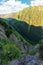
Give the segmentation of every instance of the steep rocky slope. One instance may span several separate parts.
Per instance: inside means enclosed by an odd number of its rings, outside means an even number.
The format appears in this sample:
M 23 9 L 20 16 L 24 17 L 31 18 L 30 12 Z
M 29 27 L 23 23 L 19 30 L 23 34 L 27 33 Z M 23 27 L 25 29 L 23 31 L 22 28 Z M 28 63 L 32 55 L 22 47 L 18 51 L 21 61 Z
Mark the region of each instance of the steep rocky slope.
M 27 52 L 29 52 L 29 48 L 30 50 L 32 46 L 31 44 L 28 44 L 30 43 L 26 41 L 17 31 L 13 29 L 13 27 L 9 25 L 5 19 L 0 18 L 0 63 L 6 63 L 7 61 L 11 61 L 12 59 L 16 59 L 20 58 L 20 57 L 22 53 Z M 28 47 L 28 51 L 27 50 Z

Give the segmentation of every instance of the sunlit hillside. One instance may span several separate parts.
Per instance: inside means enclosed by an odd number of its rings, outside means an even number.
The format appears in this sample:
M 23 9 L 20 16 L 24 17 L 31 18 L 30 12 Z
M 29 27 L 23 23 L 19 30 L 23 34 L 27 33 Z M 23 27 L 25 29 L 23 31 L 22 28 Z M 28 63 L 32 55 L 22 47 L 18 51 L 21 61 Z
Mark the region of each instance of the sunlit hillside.
M 18 20 L 24 21 L 31 25 L 38 26 L 43 26 L 43 6 L 33 6 L 35 7 L 30 7 L 26 8 L 23 10 L 19 12 L 11 14 L 3 15 L 4 18 L 14 18 Z

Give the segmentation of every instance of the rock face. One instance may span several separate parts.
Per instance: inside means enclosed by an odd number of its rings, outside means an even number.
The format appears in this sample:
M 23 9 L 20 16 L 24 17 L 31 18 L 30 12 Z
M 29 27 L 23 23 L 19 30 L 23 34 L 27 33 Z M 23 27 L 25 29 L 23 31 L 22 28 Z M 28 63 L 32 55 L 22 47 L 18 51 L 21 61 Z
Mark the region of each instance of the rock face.
M 19 61 L 18 60 L 14 60 L 10 62 L 10 65 L 18 65 Z
M 40 60 L 36 57 L 28 55 L 27 54 L 27 57 L 25 53 L 22 58 L 19 60 L 13 60 L 8 64 L 6 65 L 43 65 L 43 61 Z
M 6 37 L 4 28 L 1 24 L 0 26 L 0 39 L 2 39 Z
M 32 47 L 31 45 L 29 46 L 24 45 L 22 41 L 17 39 L 15 35 L 13 34 L 11 34 L 9 38 L 14 41 L 17 45 L 17 47 L 19 47 L 22 51 L 23 52 L 28 52 L 26 51 L 30 52 L 28 51 L 32 49 Z

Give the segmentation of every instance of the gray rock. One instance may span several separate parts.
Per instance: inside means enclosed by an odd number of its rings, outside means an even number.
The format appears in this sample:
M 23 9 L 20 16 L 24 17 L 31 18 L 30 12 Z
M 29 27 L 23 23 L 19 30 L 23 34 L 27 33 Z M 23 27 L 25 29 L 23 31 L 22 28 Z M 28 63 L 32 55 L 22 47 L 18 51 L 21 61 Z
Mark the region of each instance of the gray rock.
M 7 64 L 1 64 L 4 65 L 43 65 L 43 61 L 42 61 L 38 59 L 37 58 L 37 57 L 24 54 L 23 54 L 21 59 L 19 60 L 13 60 L 11 61 Z
M 17 60 L 13 60 L 8 64 L 11 65 L 18 65 L 19 61 Z

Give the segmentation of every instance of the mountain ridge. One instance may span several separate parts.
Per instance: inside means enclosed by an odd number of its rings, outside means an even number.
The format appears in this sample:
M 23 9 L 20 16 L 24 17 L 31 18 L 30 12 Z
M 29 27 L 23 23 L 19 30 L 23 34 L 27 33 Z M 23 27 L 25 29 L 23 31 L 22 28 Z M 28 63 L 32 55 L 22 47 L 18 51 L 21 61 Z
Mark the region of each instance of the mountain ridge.
M 7 14 L 0 17 L 5 18 L 14 18 L 21 21 L 24 21 L 30 25 L 38 26 L 42 26 L 43 28 L 43 6 L 32 6 L 34 7 L 30 7 L 23 9 L 23 10 L 16 13 Z

